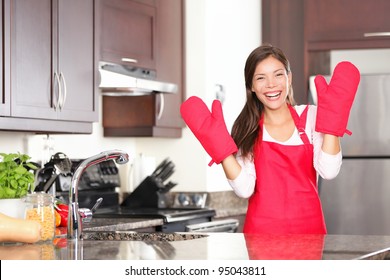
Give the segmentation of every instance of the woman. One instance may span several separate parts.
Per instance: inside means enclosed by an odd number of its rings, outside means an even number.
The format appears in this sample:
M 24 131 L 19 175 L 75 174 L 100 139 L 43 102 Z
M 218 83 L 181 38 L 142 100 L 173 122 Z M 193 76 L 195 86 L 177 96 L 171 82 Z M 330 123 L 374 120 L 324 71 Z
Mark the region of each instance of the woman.
M 321 75 L 316 78 L 318 101 L 318 107 L 311 105 L 295 105 L 292 88 L 292 75 L 289 63 L 281 50 L 268 44 L 257 48 L 249 55 L 245 67 L 245 80 L 247 101 L 232 128 L 232 137 L 228 134 L 223 117 L 220 101 L 214 101 L 211 115 L 203 101 L 193 96 L 182 104 L 181 111 L 184 120 L 212 158 L 212 162 L 221 163 L 227 178 L 235 193 L 241 197 L 250 197 L 244 228 L 244 233 L 301 234 L 326 234 L 326 229 L 317 187 L 317 174 L 326 179 L 331 179 L 338 175 L 342 161 L 342 156 L 339 138 L 345 133 L 350 109 L 358 86 L 360 74 L 354 65 L 348 62 L 342 62 L 336 67 L 329 86 Z

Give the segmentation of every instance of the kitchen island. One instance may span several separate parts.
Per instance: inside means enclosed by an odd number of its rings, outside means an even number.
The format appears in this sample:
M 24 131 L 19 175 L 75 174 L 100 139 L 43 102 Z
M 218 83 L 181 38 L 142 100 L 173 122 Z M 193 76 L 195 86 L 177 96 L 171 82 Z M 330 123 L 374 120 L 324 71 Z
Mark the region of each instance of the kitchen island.
M 63 234 L 59 236 L 52 242 L 39 244 L 24 244 L 0 243 L 0 259 L 55 260 L 71 260 L 75 259 L 94 260 L 238 260 L 261 259 L 321 259 L 325 260 L 390 259 L 390 236 L 327 235 L 288 235 L 284 236 L 270 235 L 248 235 L 240 233 L 174 233 L 136 232 L 137 228 L 146 228 L 163 223 L 160 219 L 145 220 L 139 219 L 95 219 L 93 223 L 84 225 L 84 239 L 79 241 L 67 240 Z

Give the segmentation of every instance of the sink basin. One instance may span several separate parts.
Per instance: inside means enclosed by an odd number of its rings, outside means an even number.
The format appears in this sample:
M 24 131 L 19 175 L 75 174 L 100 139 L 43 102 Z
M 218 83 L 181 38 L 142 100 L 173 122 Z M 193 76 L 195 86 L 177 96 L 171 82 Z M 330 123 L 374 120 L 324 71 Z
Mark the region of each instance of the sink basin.
M 209 236 L 204 234 L 188 233 L 171 233 L 153 232 L 149 233 L 141 232 L 142 233 L 136 232 L 129 232 L 117 231 L 107 232 L 97 231 L 93 232 L 92 231 L 88 232 L 83 232 L 83 240 L 98 240 L 121 241 L 164 241 L 169 242 L 178 241 L 189 240 L 206 237 Z

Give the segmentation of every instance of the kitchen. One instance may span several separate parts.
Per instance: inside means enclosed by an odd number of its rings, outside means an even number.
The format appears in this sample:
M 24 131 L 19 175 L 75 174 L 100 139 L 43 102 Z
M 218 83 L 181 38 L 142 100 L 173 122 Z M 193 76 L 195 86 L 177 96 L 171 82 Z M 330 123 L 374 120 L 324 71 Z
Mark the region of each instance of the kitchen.
M 205 98 L 209 102 L 215 97 L 216 85 L 223 85 L 226 92 L 226 99 L 224 105 L 224 111 L 229 112 L 226 116 L 226 122 L 230 127 L 241 106 L 236 104 L 243 104 L 244 94 L 237 94 L 243 91 L 243 78 L 242 72 L 243 64 L 248 53 L 261 42 L 261 6 L 259 1 L 247 1 L 246 6 L 236 1 L 185 1 L 186 17 L 186 51 L 186 96 L 197 95 Z M 93 132 L 89 135 L 61 135 L 51 134 L 49 139 L 44 135 L 35 135 L 30 133 L 16 132 L 0 132 L 0 145 L 3 150 L 26 152 L 39 161 L 49 145 L 51 150 L 60 151 L 73 158 L 85 158 L 109 149 L 115 148 L 127 151 L 133 159 L 140 154 L 154 158 L 156 164 L 168 156 L 174 161 L 177 167 L 172 179 L 179 183 L 174 190 L 179 191 L 195 191 L 215 193 L 231 191 L 219 166 L 207 167 L 209 159 L 188 129 L 183 129 L 181 139 L 151 138 L 144 137 L 138 138 L 128 137 L 120 138 L 103 136 L 102 117 L 100 113 L 99 122 L 93 123 Z M 357 64 L 362 72 L 389 72 L 389 63 L 383 63 L 383 57 L 389 57 L 389 49 L 377 50 L 337 51 L 331 53 L 332 65 L 341 59 L 350 60 Z M 120 167 L 124 187 L 120 190 L 126 192 L 132 191 L 134 187 L 129 182 L 130 164 Z M 206 242 L 200 246 L 205 248 L 206 256 L 213 255 L 218 247 L 215 242 Z M 377 250 L 382 244 L 377 244 L 370 249 Z M 245 40 L 245 44 L 233 44 L 232 41 L 240 42 Z M 237 244 L 243 245 L 243 240 L 239 239 Z M 229 67 L 225 67 L 227 58 L 229 62 Z M 232 16 L 237 20 L 231 21 Z M 203 242 L 201 238 L 196 242 Z

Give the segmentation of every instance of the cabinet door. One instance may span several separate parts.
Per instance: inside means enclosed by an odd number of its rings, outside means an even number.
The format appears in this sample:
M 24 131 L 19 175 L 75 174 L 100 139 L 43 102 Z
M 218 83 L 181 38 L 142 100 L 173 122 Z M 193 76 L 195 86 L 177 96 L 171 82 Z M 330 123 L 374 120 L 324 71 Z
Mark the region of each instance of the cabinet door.
M 79 1 L 73 0 L 62 0 L 58 1 L 46 0 L 29 1 L 25 0 L 12 0 L 11 5 L 11 94 L 12 98 L 11 109 L 11 117 L 19 117 L 57 120 L 84 121 L 98 121 L 95 93 L 95 78 L 94 25 L 94 0 L 88 0 Z
M 388 13 L 390 10 L 390 1 L 386 0 L 367 1 L 365 0 L 329 0 L 325 1 L 319 0 L 305 0 L 305 20 L 306 36 L 309 50 L 334 49 L 357 48 L 365 48 L 386 47 L 390 47 L 390 22 L 388 18 Z
M 6 86 L 5 79 L 6 81 L 4 69 L 9 68 L 9 64 L 4 57 L 7 57 L 7 52 L 9 55 L 9 51 L 7 51 L 7 42 L 8 42 L 7 38 L 8 30 L 5 30 L 5 26 L 4 22 L 6 22 L 9 18 L 6 13 L 2 12 L 5 6 L 9 7 L 9 5 L 4 5 L 5 0 L 2 0 L 0 7 L 0 65 L 4 66 L 0 68 L 0 116 L 10 116 L 10 105 L 9 90 L 4 89 Z
M 114 0 L 101 0 L 100 13 L 101 20 L 100 24 L 101 32 L 101 58 L 103 61 L 112 62 L 120 64 L 126 63 L 140 67 L 150 69 L 155 69 L 155 61 L 156 33 L 155 29 L 156 21 L 156 9 L 154 5 L 154 1 L 115 0 Z
M 54 52 L 58 51 L 56 62 L 58 65 L 57 70 L 61 84 L 61 89 L 62 99 L 60 103 L 58 118 L 64 120 L 87 121 L 97 121 L 98 117 L 97 102 L 95 86 L 95 69 L 97 66 L 94 49 L 94 0 L 60 0 L 58 8 L 59 13 L 58 20 L 58 47 Z
M 52 9 L 51 0 L 38 0 L 34 1 L 26 0 L 12 0 L 11 3 L 11 64 L 11 94 L 12 98 L 11 111 L 12 117 L 29 117 L 47 119 L 57 119 L 57 113 L 53 106 L 57 101 L 56 96 L 52 95 L 53 89 L 56 85 L 54 82 L 55 78 L 53 75 L 53 63 L 51 54 L 52 50 L 52 33 L 53 29 L 52 18 Z
M 161 94 L 156 96 L 156 123 L 157 127 L 180 128 L 184 127 L 180 112 L 180 106 L 183 101 L 184 91 L 184 43 L 183 30 L 184 26 L 183 13 L 183 1 L 171 0 L 161 0 L 157 2 L 158 13 L 157 26 L 158 35 L 157 56 L 157 79 L 170 82 L 178 85 L 178 92 L 175 94 Z

